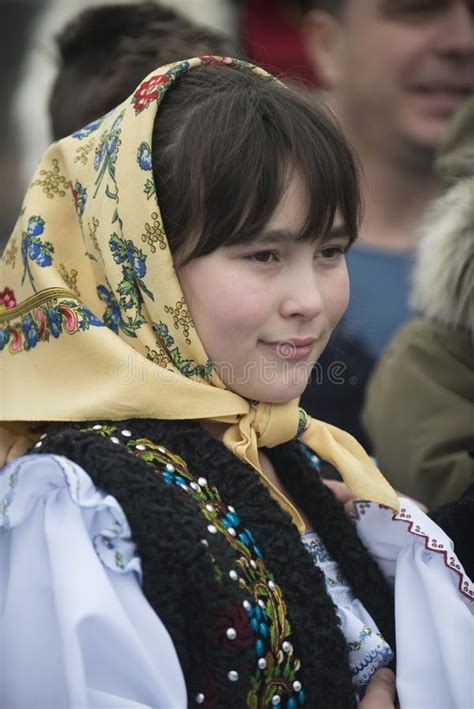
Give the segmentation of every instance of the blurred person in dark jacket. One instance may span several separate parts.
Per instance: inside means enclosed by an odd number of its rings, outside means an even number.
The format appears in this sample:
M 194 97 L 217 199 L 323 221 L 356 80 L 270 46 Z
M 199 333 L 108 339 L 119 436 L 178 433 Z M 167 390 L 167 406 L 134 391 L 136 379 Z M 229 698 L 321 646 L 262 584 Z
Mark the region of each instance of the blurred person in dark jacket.
M 364 419 L 374 445 L 378 461 L 391 483 L 432 507 L 458 499 L 474 482 L 474 98 L 454 121 L 447 144 L 438 162 L 440 172 L 447 185 L 446 192 L 431 205 L 423 221 L 411 297 L 417 315 L 396 334 L 375 369 L 369 384 Z
M 473 2 L 466 0 L 309 0 L 310 9 L 305 19 L 305 36 L 307 50 L 328 93 L 331 105 L 359 156 L 365 176 L 363 183 L 365 213 L 360 232 L 360 242 L 348 255 L 347 260 L 351 281 L 351 301 L 343 322 L 319 363 L 324 381 L 309 386 L 303 398 L 303 406 L 313 414 L 346 428 L 370 448 L 361 426 L 360 415 L 366 383 L 371 370 L 392 335 L 413 313 L 408 300 L 410 276 L 419 235 L 418 224 L 427 206 L 439 193 L 440 184 L 433 167 L 435 155 L 445 137 L 449 120 L 474 89 L 474 39 Z M 339 377 L 331 377 L 331 367 L 339 363 Z

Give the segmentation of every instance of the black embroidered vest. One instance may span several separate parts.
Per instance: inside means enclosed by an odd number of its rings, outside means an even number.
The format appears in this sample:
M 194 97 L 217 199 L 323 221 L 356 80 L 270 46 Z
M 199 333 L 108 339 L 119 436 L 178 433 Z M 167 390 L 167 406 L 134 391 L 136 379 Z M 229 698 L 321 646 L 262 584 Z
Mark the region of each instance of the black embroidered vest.
M 287 513 L 271 497 L 256 473 L 237 459 L 195 423 L 136 420 L 124 422 L 83 424 L 47 435 L 38 451 L 65 455 L 85 469 L 98 488 L 116 497 L 126 514 L 143 568 L 145 595 L 165 625 L 175 645 L 187 685 L 189 706 L 200 705 L 209 709 L 280 706 L 291 709 L 304 706 L 316 709 L 347 709 L 357 706 L 348 663 L 348 652 L 335 610 L 327 593 L 322 572 L 315 567 Z M 382 575 L 366 551 L 340 505 L 309 464 L 299 444 L 294 442 L 267 451 L 284 486 L 306 515 L 358 597 L 371 614 L 386 640 L 394 647 L 392 599 Z

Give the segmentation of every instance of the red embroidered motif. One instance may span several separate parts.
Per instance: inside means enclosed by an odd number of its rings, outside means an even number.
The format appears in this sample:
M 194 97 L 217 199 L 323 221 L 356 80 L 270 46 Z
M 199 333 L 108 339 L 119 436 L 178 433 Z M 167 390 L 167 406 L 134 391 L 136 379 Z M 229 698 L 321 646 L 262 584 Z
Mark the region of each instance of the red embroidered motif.
M 425 548 L 429 551 L 441 554 L 445 565 L 449 569 L 457 575 L 459 579 L 458 584 L 458 589 L 460 593 L 471 601 L 474 601 L 474 587 L 469 578 L 465 575 L 461 565 L 460 565 L 452 554 L 451 550 L 447 550 L 437 539 L 433 538 L 421 528 L 419 524 L 413 522 L 411 514 L 405 508 L 401 508 L 399 513 L 393 513 L 392 520 L 396 522 L 404 522 L 407 526 L 408 533 L 423 539 Z M 355 510 L 354 519 L 359 520 L 374 503 L 367 501 L 355 501 L 353 505 Z M 382 505 L 377 506 L 382 509 L 389 509 Z

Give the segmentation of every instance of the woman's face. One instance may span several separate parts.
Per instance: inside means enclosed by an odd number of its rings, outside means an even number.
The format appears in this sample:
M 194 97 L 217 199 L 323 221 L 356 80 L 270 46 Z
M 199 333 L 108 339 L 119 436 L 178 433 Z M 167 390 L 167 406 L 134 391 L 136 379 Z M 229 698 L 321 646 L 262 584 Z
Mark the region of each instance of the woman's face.
M 301 396 L 313 366 L 322 352 L 347 306 L 349 294 L 349 283 L 344 254 L 350 238 L 336 225 L 325 243 L 306 243 L 294 240 L 303 225 L 306 212 L 306 194 L 301 178 L 294 173 L 278 206 L 263 233 L 251 243 L 220 247 L 208 255 L 194 259 L 177 272 L 183 292 L 202 343 L 219 376 L 229 389 L 248 399 L 274 403 L 285 402 Z

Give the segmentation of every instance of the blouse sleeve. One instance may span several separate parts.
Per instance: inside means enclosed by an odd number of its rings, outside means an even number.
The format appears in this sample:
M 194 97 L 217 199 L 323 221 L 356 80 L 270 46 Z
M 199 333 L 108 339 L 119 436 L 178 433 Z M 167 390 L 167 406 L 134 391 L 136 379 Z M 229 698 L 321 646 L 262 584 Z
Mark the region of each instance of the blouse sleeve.
M 447 535 L 410 500 L 402 498 L 400 511 L 396 513 L 375 503 L 355 501 L 358 533 L 388 578 L 394 583 L 397 656 L 397 689 L 401 709 L 425 708 L 436 709 L 466 709 L 474 706 L 473 664 L 474 660 L 474 586 L 454 552 L 453 544 Z
M 49 709 L 110 707 L 179 709 L 186 706 L 185 684 L 174 646 L 163 624 L 146 601 L 140 586 L 141 570 L 125 515 L 115 499 L 97 490 L 84 470 L 65 458 L 51 455 L 29 455 L 12 462 L 0 472 L 0 706 L 10 708 L 45 707 Z

